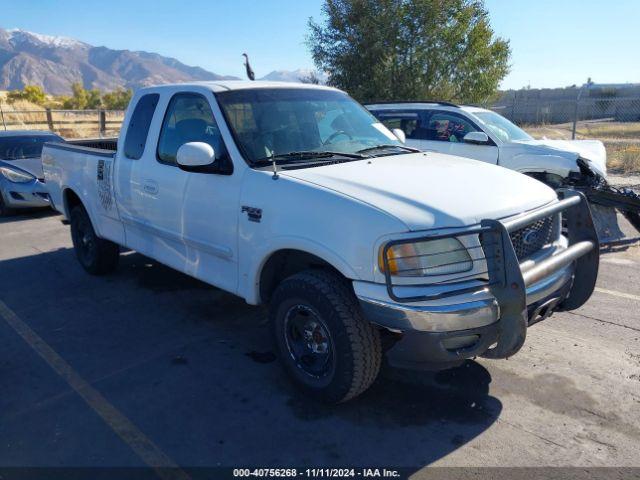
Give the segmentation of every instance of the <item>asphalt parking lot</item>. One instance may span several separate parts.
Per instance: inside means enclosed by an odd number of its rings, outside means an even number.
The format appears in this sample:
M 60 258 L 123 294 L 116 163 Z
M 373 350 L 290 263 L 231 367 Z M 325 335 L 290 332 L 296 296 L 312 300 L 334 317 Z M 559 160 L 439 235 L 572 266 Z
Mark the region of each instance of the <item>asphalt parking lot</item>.
M 603 250 L 598 288 L 591 300 L 577 312 L 557 314 L 530 329 L 526 345 L 518 355 L 506 361 L 474 360 L 457 369 L 433 374 L 385 369 L 376 384 L 363 396 L 347 404 L 331 407 L 313 404 L 293 389 L 271 352 L 264 310 L 167 268 L 133 252 L 123 254 L 116 274 L 96 278 L 85 274 L 74 258 L 68 229 L 56 215 L 45 213 L 0 219 L 0 375 L 3 393 L 0 397 L 0 466 L 142 466 L 146 464 L 191 466 L 375 465 L 420 468 L 428 465 L 475 466 L 640 466 L 640 245 L 633 241 Z

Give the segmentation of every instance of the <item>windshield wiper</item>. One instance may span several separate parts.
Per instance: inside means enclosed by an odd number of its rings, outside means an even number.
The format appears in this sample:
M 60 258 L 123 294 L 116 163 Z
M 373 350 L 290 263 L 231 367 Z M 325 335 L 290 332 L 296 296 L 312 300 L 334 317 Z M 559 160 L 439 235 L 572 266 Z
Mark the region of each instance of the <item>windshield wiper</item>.
M 363 153 L 370 152 L 378 150 L 391 149 L 389 148 L 400 149 L 408 152 L 415 153 L 420 152 L 420 150 L 402 145 L 388 144 L 383 144 L 365 148 L 357 151 L 356 153 Z
M 274 160 L 279 161 L 286 160 L 307 160 L 324 159 L 337 157 L 341 157 L 351 159 L 363 159 L 370 158 L 369 156 L 359 152 L 355 153 L 349 153 L 330 151 L 294 151 L 292 152 L 284 153 L 258 159 L 253 162 L 256 164 L 269 164 Z

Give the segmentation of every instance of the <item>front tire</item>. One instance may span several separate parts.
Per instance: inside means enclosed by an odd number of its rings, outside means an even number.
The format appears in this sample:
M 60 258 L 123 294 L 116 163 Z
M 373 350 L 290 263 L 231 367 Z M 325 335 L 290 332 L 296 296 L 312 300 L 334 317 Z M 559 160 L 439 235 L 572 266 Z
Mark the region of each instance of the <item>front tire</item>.
M 380 368 L 382 352 L 379 332 L 363 318 L 356 298 L 347 280 L 331 272 L 320 270 L 308 270 L 289 277 L 278 286 L 272 297 L 270 307 L 270 319 L 275 342 L 281 363 L 299 388 L 311 396 L 328 403 L 339 403 L 353 398 L 366 390 L 375 381 Z
M 0 217 L 9 216 L 13 214 L 14 213 L 12 209 L 8 208 L 5 203 L 1 193 L 0 194 Z
M 72 209 L 70 216 L 71 232 L 72 241 L 77 258 L 84 269 L 89 273 L 93 275 L 102 275 L 112 272 L 117 267 L 119 259 L 119 246 L 112 242 L 98 237 L 95 232 L 88 214 L 83 206 L 79 205 Z

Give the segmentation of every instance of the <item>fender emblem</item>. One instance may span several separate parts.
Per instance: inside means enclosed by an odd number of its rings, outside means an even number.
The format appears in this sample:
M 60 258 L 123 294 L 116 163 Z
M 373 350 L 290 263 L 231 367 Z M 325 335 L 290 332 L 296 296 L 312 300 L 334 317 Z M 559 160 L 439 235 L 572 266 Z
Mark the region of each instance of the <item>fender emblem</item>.
M 247 212 L 248 220 L 254 222 L 258 223 L 261 222 L 262 214 L 262 210 L 259 208 L 246 206 L 242 206 L 241 208 L 241 212 L 243 213 Z

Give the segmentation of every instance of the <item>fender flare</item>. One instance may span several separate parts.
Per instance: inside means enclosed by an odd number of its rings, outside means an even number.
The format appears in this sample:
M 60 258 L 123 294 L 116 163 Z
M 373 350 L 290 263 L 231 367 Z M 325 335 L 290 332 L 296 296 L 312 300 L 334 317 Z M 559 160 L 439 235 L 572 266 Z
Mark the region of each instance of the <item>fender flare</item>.
M 244 275 L 241 275 L 240 295 L 244 297 L 249 304 L 257 305 L 261 302 L 260 293 L 260 279 L 264 268 L 270 258 L 279 251 L 286 250 L 295 250 L 313 255 L 328 263 L 347 279 L 359 279 L 360 276 L 345 259 L 336 252 L 308 238 L 292 236 L 274 237 L 264 248 L 254 251 L 248 261 L 249 268 Z
M 88 207 L 87 203 L 83 197 L 74 188 L 70 186 L 64 186 L 61 190 L 62 193 L 63 207 L 65 217 L 70 221 L 71 220 L 70 216 L 71 212 L 69 209 L 67 196 L 69 192 L 73 193 L 79 199 L 81 204 L 87 213 L 91 221 L 92 226 L 97 236 L 100 237 L 99 226 L 95 219 L 92 209 Z

